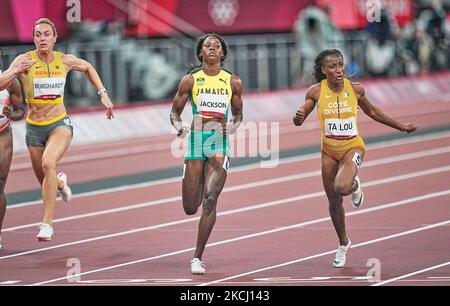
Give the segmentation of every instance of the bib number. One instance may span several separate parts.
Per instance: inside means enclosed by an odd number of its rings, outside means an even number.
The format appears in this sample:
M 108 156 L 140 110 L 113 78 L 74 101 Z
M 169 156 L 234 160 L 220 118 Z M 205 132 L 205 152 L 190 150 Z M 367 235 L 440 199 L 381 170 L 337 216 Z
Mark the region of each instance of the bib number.
M 362 159 L 361 155 L 357 152 L 355 152 L 353 157 L 352 160 L 356 166 L 359 171 L 359 167 L 360 168 L 362 163 Z
M 230 162 L 228 156 L 225 156 L 225 157 L 222 167 L 225 171 L 228 171 Z
M 68 116 L 64 118 L 63 121 L 65 125 L 72 126 L 72 123 L 70 117 L 69 118 Z

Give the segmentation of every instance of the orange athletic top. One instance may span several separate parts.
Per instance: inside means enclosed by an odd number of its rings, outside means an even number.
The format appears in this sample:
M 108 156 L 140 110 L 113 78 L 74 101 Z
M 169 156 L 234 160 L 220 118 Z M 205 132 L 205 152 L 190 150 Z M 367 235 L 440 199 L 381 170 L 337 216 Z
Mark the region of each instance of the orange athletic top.
M 357 125 L 357 110 L 358 102 L 350 81 L 344 77 L 344 87 L 340 93 L 333 92 L 328 86 L 326 79 L 321 81 L 321 87 L 317 110 L 322 133 L 322 144 L 330 146 L 342 146 L 346 141 L 350 140 L 359 135 L 359 131 Z

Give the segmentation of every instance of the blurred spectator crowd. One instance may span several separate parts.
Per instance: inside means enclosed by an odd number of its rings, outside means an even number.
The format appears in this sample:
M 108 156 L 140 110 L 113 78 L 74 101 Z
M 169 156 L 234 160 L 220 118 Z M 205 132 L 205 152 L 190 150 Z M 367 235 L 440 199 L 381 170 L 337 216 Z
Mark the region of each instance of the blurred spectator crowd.
M 356 26 L 357 30 L 342 30 L 333 25 L 332 18 L 338 16 L 348 22 L 346 15 L 340 15 L 344 1 L 318 0 L 314 3 L 330 3 L 333 7 L 310 5 L 300 11 L 296 20 L 281 32 L 261 32 L 224 36 L 231 54 L 226 62 L 226 67 L 241 77 L 248 92 L 310 85 L 314 82 L 313 77 L 314 60 L 321 50 L 335 48 L 343 52 L 346 65 L 346 74 L 358 78 L 401 76 L 417 75 L 450 68 L 450 0 L 412 0 L 412 19 L 408 24 L 400 26 L 387 9 L 381 9 L 378 22 L 368 22 L 366 28 L 361 28 L 363 23 Z M 60 50 L 75 54 L 91 62 L 97 69 L 109 88 L 114 99 L 123 103 L 172 99 L 177 89 L 178 82 L 192 64 L 196 64 L 195 53 L 196 38 L 204 34 L 187 32 L 182 35 L 174 34 L 168 37 L 151 37 L 131 35 L 128 31 L 133 30 L 134 23 L 112 19 L 95 21 L 86 19 L 79 23 L 70 23 L 70 34 L 57 44 Z M 69 74 L 67 100 L 71 107 L 83 107 L 92 105 L 96 94 L 81 74 Z M 4 47 L 6 53 L 1 58 L 6 64 L 21 50 L 16 46 Z M 352 0 L 347 0 L 346 4 L 357 2 Z M 19 46 L 27 50 L 29 46 Z M 291 20 L 297 16 L 295 11 Z
M 414 14 L 412 22 L 401 28 L 385 8 L 380 10 L 380 21 L 369 23 L 364 30 L 354 31 L 341 31 L 332 24 L 328 7 L 320 8 L 312 4 L 300 13 L 294 26 L 297 49 L 300 60 L 300 68 L 296 75 L 297 85 L 308 85 L 312 83 L 312 72 L 315 58 L 320 51 L 326 49 L 337 48 L 343 51 L 348 75 L 359 77 L 382 77 L 406 75 L 416 75 L 450 68 L 450 32 L 449 15 L 450 1 L 444 0 L 417 0 L 412 2 Z M 357 46 L 352 45 L 353 37 L 360 37 L 363 43 Z

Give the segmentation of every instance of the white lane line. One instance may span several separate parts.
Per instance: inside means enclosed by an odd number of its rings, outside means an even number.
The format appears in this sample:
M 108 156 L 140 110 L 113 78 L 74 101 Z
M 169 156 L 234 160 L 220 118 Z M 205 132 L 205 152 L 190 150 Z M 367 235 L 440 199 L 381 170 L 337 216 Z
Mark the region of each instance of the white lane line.
M 118 157 L 133 153 L 144 153 L 154 151 L 160 151 L 169 147 L 174 136 L 165 135 L 154 136 L 155 145 L 151 143 L 144 145 L 139 144 L 147 142 L 144 138 L 124 140 L 111 143 L 106 143 L 94 144 L 83 146 L 77 146 L 72 148 L 70 154 L 61 160 L 60 164 L 96 159 L 98 156 L 109 157 Z M 280 124 L 280 135 L 285 134 L 299 133 L 297 129 L 291 127 L 292 123 L 289 121 L 283 121 L 278 123 Z M 315 130 L 320 128 L 319 122 L 316 120 L 307 122 L 301 129 L 303 131 Z M 11 167 L 11 171 L 31 168 L 31 163 L 27 162 L 21 163 L 15 162 Z M 120 149 L 116 149 L 117 145 L 121 147 L 125 146 L 129 148 L 134 145 L 134 143 L 138 144 L 137 149 L 131 149 L 130 153 L 124 153 Z M 92 153 L 92 157 L 89 153 L 81 153 L 83 151 L 95 149 L 97 151 L 102 148 L 106 149 L 102 152 L 98 153 Z M 17 160 L 21 159 L 28 158 L 28 154 L 24 153 L 19 153 L 13 158 Z M 371 119 L 363 116 L 360 120 L 360 124 L 373 123 Z M 434 114 L 437 112 L 433 111 L 431 112 L 419 113 L 422 115 Z M 408 115 L 406 117 L 417 116 L 418 115 Z M 403 115 L 397 118 L 404 117 Z M 76 154 L 78 150 L 80 153 Z
M 135 154 L 148 153 L 158 151 L 166 150 L 170 148 L 169 144 L 157 144 L 153 145 L 149 145 L 134 147 L 128 147 L 109 151 L 89 153 L 79 154 L 63 158 L 59 164 L 60 165 L 77 162 L 85 161 L 89 161 L 97 159 L 109 158 L 113 158 L 131 155 L 131 154 Z M 16 163 L 11 166 L 11 171 L 16 171 L 20 170 L 29 169 L 32 167 L 31 162 L 23 162 L 21 163 Z
M 159 180 L 143 183 L 125 185 L 118 187 L 109 188 L 83 193 L 73 194 L 72 199 L 93 196 L 109 193 L 125 191 L 134 189 L 150 187 L 165 184 L 178 182 L 181 180 L 181 176 L 178 177 Z M 387 147 L 409 144 L 440 139 L 450 137 L 450 132 L 440 132 L 431 134 L 418 136 L 414 136 L 410 138 L 393 140 L 380 142 L 370 145 L 366 145 L 367 149 L 384 149 Z M 305 161 L 321 157 L 319 153 L 311 153 L 313 154 L 302 155 L 298 157 L 284 158 L 277 162 L 280 165 Z M 260 165 L 260 161 L 252 164 L 243 166 L 233 167 L 230 168 L 229 173 L 236 173 L 238 172 L 252 170 L 261 168 Z M 13 209 L 33 205 L 41 204 L 43 200 L 36 200 L 8 206 L 7 209 Z M 367 164 L 373 161 L 369 161 L 362 164 L 367 168 Z M 431 150 L 437 150 L 438 148 Z
M 302 262 L 336 253 L 336 249 L 330 251 L 306 257 L 283 263 L 262 268 L 244 273 L 239 274 L 213 281 L 200 284 L 199 286 L 206 286 L 211 285 L 249 275 L 261 272 L 286 266 Z M 352 245 L 352 249 L 368 245 L 387 240 L 416 233 L 418 232 L 443 226 L 450 224 L 450 220 L 437 223 L 428 226 L 422 227 L 417 228 L 399 233 L 382 237 L 364 242 Z
M 413 276 L 430 271 L 436 269 L 444 267 L 448 265 L 450 265 L 450 261 L 437 265 L 424 269 L 414 272 L 397 277 L 383 281 L 370 285 L 373 286 L 380 286 L 393 282 L 397 281 Z
M 121 144 L 126 147 L 120 149 L 114 148 L 99 152 L 74 154 L 64 157 L 58 164 L 61 165 L 78 162 L 107 158 L 113 158 L 125 156 L 132 154 L 139 154 L 162 151 L 166 150 L 169 151 L 173 140 L 176 139 L 174 134 L 172 138 L 165 142 L 153 144 L 142 145 L 134 147 L 126 144 Z M 13 164 L 10 171 L 14 171 L 28 169 L 32 168 L 31 162 L 27 161 L 28 162 L 14 163 Z M 247 137 L 247 134 L 238 134 L 237 138 L 235 137 L 235 141 L 243 139 L 247 140 L 258 139 L 258 136 L 253 136 Z M 305 126 L 302 131 L 320 128 L 320 126 L 317 122 L 317 124 Z M 299 131 L 294 131 L 282 129 L 279 134 L 280 135 Z
M 90 213 L 81 214 L 63 218 L 55 219 L 52 223 L 57 223 L 108 214 L 120 212 L 168 203 L 181 200 L 181 196 L 175 196 L 161 199 L 112 209 L 97 211 Z M 224 193 L 253 188 L 302 179 L 309 178 L 322 175 L 319 169 L 318 171 L 314 171 L 259 181 L 245 184 L 241 184 L 224 188 L 222 193 Z M 450 152 L 450 146 L 446 147 L 422 151 L 370 161 L 365 164 L 365 167 L 371 167 L 396 162 L 442 154 Z M 410 173 L 398 176 L 369 182 L 363 182 L 361 186 L 366 187 L 371 186 L 386 182 L 393 182 L 398 180 L 410 178 Z M 428 175 L 448 171 L 450 165 L 448 166 L 429 169 L 422 171 L 415 172 L 411 175 L 419 176 Z M 32 223 L 3 229 L 3 232 L 7 232 L 27 228 L 38 226 L 40 223 Z
M 22 281 L 16 281 L 10 280 L 12 281 L 8 281 L 0 282 L 0 285 L 10 285 L 19 283 Z
M 384 164 L 429 156 L 448 153 L 450 150 L 450 146 L 408 153 L 375 160 L 371 160 L 363 163 L 364 168 L 371 167 Z M 72 195 L 72 199 L 74 199 L 104 194 L 108 194 L 114 192 L 126 191 L 134 189 L 145 188 L 159 185 L 179 182 L 182 177 L 178 177 L 160 180 L 144 183 L 134 184 L 86 192 Z M 314 153 L 298 157 L 281 160 L 279 164 L 285 164 L 309 160 L 320 157 L 319 153 Z M 228 171 L 231 173 L 235 173 L 260 168 L 254 164 L 233 168 Z M 12 209 L 32 205 L 41 204 L 41 200 L 15 204 L 15 205 L 6 207 L 8 209 Z M 311 173 L 315 173 L 315 175 L 320 175 L 320 171 L 315 171 L 308 174 L 302 174 L 306 177 L 311 177 Z M 389 145 L 390 146 L 394 145 L 385 143 L 379 146 L 380 148 L 384 148 Z
M 176 225 L 187 223 L 199 220 L 199 216 L 190 218 L 174 221 L 126 231 L 106 235 L 98 236 L 90 238 L 38 249 L 31 250 L 0 257 L 0 260 L 17 257 L 25 255 L 32 254 L 65 247 L 75 245 L 112 238 L 153 230 Z M 218 213 L 217 216 L 224 216 L 275 206 L 300 201 L 317 197 L 324 196 L 325 192 L 324 191 L 272 201 L 252 205 L 242 208 L 230 210 Z M 350 216 L 362 213 L 375 211 L 389 207 L 394 207 L 399 205 L 403 205 L 414 202 L 446 195 L 450 193 L 450 189 L 445 191 L 428 194 L 424 196 L 415 197 L 402 201 L 393 202 L 390 206 L 379 206 L 348 213 L 345 215 Z M 321 219 L 321 222 L 328 220 L 330 217 Z
M 185 249 L 151 257 L 115 265 L 68 276 L 32 284 L 33 286 L 46 284 L 63 280 L 70 278 L 96 273 L 145 262 L 193 251 L 196 248 Z M 208 244 L 207 247 L 212 247 L 251 238 L 257 237 L 274 233 L 293 229 L 320 222 L 329 221 L 330 217 L 327 217 L 280 228 L 275 229 L 235 238 Z M 211 282 L 200 284 L 200 286 L 204 286 L 224 281 L 271 269 L 288 265 L 335 253 L 336 249 L 330 251 L 307 257 L 281 264 L 252 271 L 245 273 L 225 278 Z M 442 222 L 391 235 L 368 241 L 354 245 L 353 248 L 359 247 L 394 238 L 445 225 L 450 223 L 450 219 L 446 221 Z M 367 209 L 356 214 L 361 214 L 371 212 Z M 385 208 L 391 207 L 393 203 L 385 205 Z M 450 191 L 450 190 L 447 190 L 447 195 Z

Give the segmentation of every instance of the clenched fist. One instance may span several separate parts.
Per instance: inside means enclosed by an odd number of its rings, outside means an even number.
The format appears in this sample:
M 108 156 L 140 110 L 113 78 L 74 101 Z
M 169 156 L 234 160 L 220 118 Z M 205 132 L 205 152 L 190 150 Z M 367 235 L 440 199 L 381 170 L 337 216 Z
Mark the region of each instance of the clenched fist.
M 293 122 L 295 126 L 301 126 L 305 118 L 305 110 L 302 106 L 296 113 L 293 118 Z

